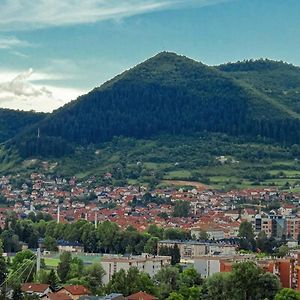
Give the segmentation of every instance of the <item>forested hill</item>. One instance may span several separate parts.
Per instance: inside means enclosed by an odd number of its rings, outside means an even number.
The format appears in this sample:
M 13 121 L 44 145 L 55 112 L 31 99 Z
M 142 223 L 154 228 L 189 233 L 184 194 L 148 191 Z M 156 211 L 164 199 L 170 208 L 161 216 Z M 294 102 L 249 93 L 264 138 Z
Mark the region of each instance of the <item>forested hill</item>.
M 236 71 L 224 66 L 218 67 L 210 67 L 185 57 L 172 53 L 163 52 L 153 57 L 141 64 L 125 72 L 85 95 L 59 109 L 41 121 L 34 127 L 21 135 L 15 140 L 15 144 L 19 149 L 22 156 L 38 155 L 62 155 L 70 151 L 70 145 L 86 145 L 110 140 L 113 136 L 126 136 L 138 138 L 148 138 L 162 133 L 171 134 L 193 133 L 199 131 L 224 132 L 233 135 L 265 136 L 280 142 L 293 144 L 300 142 L 300 116 L 295 105 L 291 105 L 285 98 L 268 93 L 253 79 L 252 71 Z M 41 134 L 40 139 L 35 138 L 38 127 Z M 271 75 L 266 71 L 266 82 L 270 81 Z M 256 72 L 260 74 L 265 74 L 261 71 Z
M 250 85 L 267 96 L 270 97 L 279 103 L 300 114 L 300 68 L 286 63 L 274 61 L 266 59 L 261 59 L 259 60 L 250 60 L 234 63 L 230 63 L 219 66 L 218 69 L 228 74 L 233 77 Z
M 26 127 L 36 123 L 43 119 L 47 115 L 43 113 L 28 112 L 22 111 L 18 111 L 7 109 L 0 109 L 0 143 L 8 140 L 8 139 L 12 138 L 22 131 Z

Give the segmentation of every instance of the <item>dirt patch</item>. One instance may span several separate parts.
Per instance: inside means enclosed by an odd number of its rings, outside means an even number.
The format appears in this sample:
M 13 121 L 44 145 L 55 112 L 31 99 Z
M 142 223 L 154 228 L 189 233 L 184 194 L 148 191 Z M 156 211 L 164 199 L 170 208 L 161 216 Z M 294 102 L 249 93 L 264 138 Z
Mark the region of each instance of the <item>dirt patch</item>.
M 179 186 L 193 186 L 199 190 L 204 190 L 208 188 L 208 186 L 203 184 L 199 182 L 192 181 L 176 180 L 163 180 L 162 182 L 166 184 L 174 185 Z

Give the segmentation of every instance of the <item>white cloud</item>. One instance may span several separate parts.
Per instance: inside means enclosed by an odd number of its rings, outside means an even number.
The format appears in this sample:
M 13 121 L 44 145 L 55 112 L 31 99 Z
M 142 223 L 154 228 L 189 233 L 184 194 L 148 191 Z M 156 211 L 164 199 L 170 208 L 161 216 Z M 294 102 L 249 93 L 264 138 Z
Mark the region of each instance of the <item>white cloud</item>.
M 84 93 L 84 91 L 76 89 L 64 87 L 60 87 L 49 85 L 42 85 L 35 82 L 51 78 L 55 78 L 55 75 L 53 76 L 42 73 L 34 73 L 32 69 L 29 69 L 28 71 L 17 74 L 14 72 L 0 72 L 0 107 L 7 108 L 25 110 L 31 110 L 49 112 L 61 106 L 70 101 L 75 99 L 80 95 Z
M 17 47 L 20 47 L 29 46 L 29 43 L 23 40 L 21 40 L 13 36 L 0 36 L 0 49 L 9 49 Z M 1 16 L 1 11 L 0 14 Z
M 131 16 L 154 11 L 169 9 L 192 5 L 202 6 L 213 5 L 217 3 L 230 1 L 232 0 L 62 0 L 21 0 L 2 0 L 0 3 L 0 30 L 4 31 L 42 28 L 55 26 L 72 25 L 77 24 L 92 23 L 103 20 L 116 19 L 116 20 Z

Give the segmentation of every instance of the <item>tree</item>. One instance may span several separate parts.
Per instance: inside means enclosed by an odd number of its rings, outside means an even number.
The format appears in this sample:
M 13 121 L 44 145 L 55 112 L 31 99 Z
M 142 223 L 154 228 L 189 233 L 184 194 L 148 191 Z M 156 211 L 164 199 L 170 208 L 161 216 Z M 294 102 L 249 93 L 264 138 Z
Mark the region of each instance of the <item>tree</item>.
M 205 230 L 201 229 L 198 234 L 199 237 L 198 238 L 199 240 L 203 240 L 205 241 L 209 240 L 209 236 Z
M 289 288 L 283 288 L 276 294 L 275 299 L 276 300 L 299 300 L 300 298 L 300 292 L 298 292 Z
M 148 239 L 144 247 L 144 252 L 146 253 L 155 254 L 153 255 L 157 254 L 157 244 L 159 240 L 157 237 L 150 237 L 152 238 Z
M 180 294 L 175 292 L 171 292 L 168 298 L 166 299 L 169 300 L 185 300 L 183 296 Z
M 257 294 L 256 299 L 274 299 L 274 298 L 276 294 L 280 289 L 280 282 L 277 276 L 273 274 L 267 272 L 260 275 L 258 281 L 258 290 Z
M 34 278 L 34 282 L 43 283 L 44 283 L 44 284 L 48 282 L 48 274 L 46 270 L 42 269 L 40 269 L 41 270 L 37 273 L 39 274 L 36 274 Z
M 254 234 L 252 224 L 249 222 L 245 221 L 240 224 L 238 236 L 242 238 L 240 242 L 240 248 L 248 250 L 252 250 L 255 243 L 254 238 Z
M 59 280 L 54 270 L 52 268 L 49 274 L 47 279 L 47 283 L 49 284 L 51 289 L 54 291 L 58 290 L 59 288 L 59 283 L 58 285 Z
M 70 269 L 68 273 L 67 280 L 73 279 L 76 278 L 80 278 L 82 276 L 84 267 L 83 260 L 77 257 L 75 257 L 71 260 Z
M 56 239 L 50 236 L 46 236 L 44 240 L 44 248 L 45 246 L 46 250 L 51 251 L 57 251 L 57 243 Z
M 164 230 L 164 233 L 163 238 L 165 239 L 176 240 L 185 240 L 190 238 L 190 233 L 186 231 L 180 229 L 172 228 L 168 228 Z
M 148 227 L 148 228 L 147 232 L 152 236 L 161 239 L 163 238 L 163 228 L 161 227 L 156 226 L 158 225 L 152 224 Z
M 3 256 L 3 244 L 1 238 L 0 241 L 0 284 L 1 286 L 3 282 L 4 282 L 6 278 L 8 273 L 7 266 L 5 259 Z
M 57 268 L 57 273 L 61 281 L 62 282 L 64 283 L 66 281 L 68 274 L 69 273 L 71 269 L 71 265 L 72 257 L 70 253 L 68 252 L 63 252 L 60 256 L 60 261 Z
M 114 243 L 119 232 L 119 228 L 117 224 L 112 222 L 106 221 L 104 222 L 99 224 L 98 228 L 97 229 L 98 245 L 100 249 L 101 250 L 106 253 L 113 251 L 114 247 Z
M 171 264 L 174 265 L 180 262 L 180 250 L 177 244 L 176 243 L 173 247 L 165 246 L 160 247 L 158 253 L 159 255 L 166 256 L 171 256 Z
M 278 250 L 278 254 L 277 252 L 278 257 L 283 257 L 287 255 L 289 251 L 289 249 L 287 245 L 281 245 Z
M 21 290 L 21 286 L 20 284 L 16 284 L 18 285 L 15 285 L 13 289 L 12 300 L 23 300 L 24 298 Z
M 256 246 L 257 250 L 259 249 L 260 251 L 268 253 L 272 253 L 273 243 L 272 238 L 269 239 L 264 231 L 261 231 L 258 235 L 257 239 L 256 240 Z
M 102 288 L 103 282 L 103 276 L 105 275 L 105 271 L 104 270 L 100 264 L 93 264 L 85 269 L 84 272 L 84 279 L 87 283 L 88 284 L 88 288 L 95 294 Z
M 128 296 L 128 290 L 126 277 L 126 273 L 124 269 L 121 269 L 121 270 L 113 274 L 111 279 L 106 287 L 107 293 L 111 293 L 114 292 L 123 294 L 124 296 Z
M 161 269 L 154 277 L 154 281 L 158 283 L 158 294 L 160 298 L 165 299 L 168 297 L 171 292 L 180 290 L 179 289 L 180 279 L 179 271 L 176 267 L 170 266 Z
M 131 267 L 126 273 L 123 269 L 113 274 L 112 278 L 108 284 L 106 288 L 106 292 L 109 293 L 113 292 L 117 292 L 121 293 L 126 296 L 137 292 L 141 290 L 151 294 L 156 294 L 156 289 L 153 282 L 148 274 L 141 272 L 135 267 Z
M 194 268 L 185 268 L 180 275 L 180 285 L 183 285 L 190 288 L 191 287 L 201 285 L 202 281 L 201 277 Z
M 246 239 L 250 241 L 252 241 L 254 238 L 254 234 L 252 224 L 249 222 L 245 221 L 241 223 L 239 229 L 238 236 Z
M 246 262 L 238 263 L 233 266 L 232 277 L 232 284 L 234 288 L 235 295 L 240 299 L 250 300 L 257 299 L 264 299 L 268 297 L 272 299 L 280 288 L 280 284 L 278 279 L 275 275 L 268 273 L 262 272 L 264 271 L 253 262 L 247 261 Z
M 230 299 L 239 300 L 233 297 L 232 278 L 232 274 L 230 273 L 216 273 L 206 279 L 203 286 L 201 290 L 201 295 L 200 299 L 207 300 L 212 300 L 210 299 L 219 300 Z M 243 298 L 238 298 L 241 299 L 245 299 Z
M 190 210 L 190 206 L 189 202 L 180 200 L 181 201 L 176 201 L 175 203 L 173 215 L 175 217 L 188 217 Z
M 26 279 L 29 281 L 32 281 L 35 273 L 35 255 L 32 251 L 28 250 L 23 250 L 25 251 L 18 252 L 14 258 L 13 258 L 11 267 L 13 271 L 18 273 L 21 271 L 23 276 L 19 279 L 22 281 Z
M 248 300 L 249 299 L 256 299 L 253 297 L 255 297 L 257 290 L 258 286 L 257 285 L 257 281 L 262 271 L 260 268 L 258 268 L 254 262 L 248 262 L 238 263 L 233 266 L 232 277 L 232 281 L 235 289 L 235 293 L 242 299 Z

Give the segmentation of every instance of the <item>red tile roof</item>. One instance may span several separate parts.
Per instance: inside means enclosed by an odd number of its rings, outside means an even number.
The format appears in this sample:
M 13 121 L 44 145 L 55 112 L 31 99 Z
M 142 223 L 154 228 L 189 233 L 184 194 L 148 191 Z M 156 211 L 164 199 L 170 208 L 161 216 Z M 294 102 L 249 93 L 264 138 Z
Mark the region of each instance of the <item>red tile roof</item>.
M 155 300 L 159 299 L 155 297 L 144 292 L 140 291 L 140 292 L 134 294 L 127 297 L 127 300 Z
M 72 297 L 65 293 L 50 293 L 46 295 L 48 296 L 47 297 L 51 300 L 72 300 Z
M 68 286 L 64 286 L 64 289 L 68 292 L 73 295 L 88 295 L 92 293 L 86 288 L 82 285 L 66 285 Z
M 28 283 L 23 283 L 21 287 L 21 290 L 24 292 L 29 292 L 42 293 L 46 291 L 49 287 L 49 285 L 48 284 L 44 284 Z

